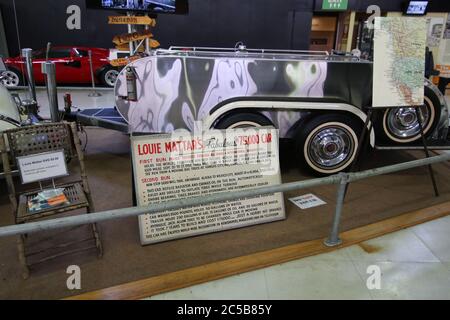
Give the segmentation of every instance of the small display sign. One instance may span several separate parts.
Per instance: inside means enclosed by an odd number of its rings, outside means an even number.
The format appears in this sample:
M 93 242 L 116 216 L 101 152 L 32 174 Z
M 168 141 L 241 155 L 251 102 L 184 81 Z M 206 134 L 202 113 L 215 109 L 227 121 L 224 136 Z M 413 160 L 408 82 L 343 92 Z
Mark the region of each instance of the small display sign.
M 347 10 L 348 6 L 348 0 L 323 0 L 322 5 L 322 10 Z
M 69 175 L 65 159 L 64 149 L 59 151 L 42 153 L 21 157 L 17 157 L 17 162 L 19 169 L 22 182 L 24 184 L 40 181 L 50 180 L 56 178 Z
M 298 197 L 289 199 L 289 201 L 290 201 L 298 207 L 303 210 L 308 209 L 315 207 L 321 206 L 326 204 L 326 202 L 319 198 L 315 195 L 310 193 L 310 194 L 303 195 Z

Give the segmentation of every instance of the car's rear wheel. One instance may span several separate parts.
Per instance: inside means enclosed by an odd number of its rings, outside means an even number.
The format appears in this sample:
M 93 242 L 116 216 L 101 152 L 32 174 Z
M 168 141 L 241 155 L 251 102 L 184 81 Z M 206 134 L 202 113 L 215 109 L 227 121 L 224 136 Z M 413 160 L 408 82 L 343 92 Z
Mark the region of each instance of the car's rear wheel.
M 113 68 L 109 67 L 107 68 L 101 72 L 100 77 L 100 81 L 106 86 L 110 87 L 114 87 L 118 76 L 119 75 L 119 71 Z
M 358 145 L 359 136 L 362 129 L 361 123 L 353 118 L 343 115 L 335 114 L 329 115 L 322 115 L 315 117 L 308 121 L 298 128 L 296 139 L 296 154 L 301 166 L 304 167 L 314 174 L 320 176 L 333 174 L 346 170 L 355 161 Z
M 4 86 L 9 87 L 16 87 L 22 85 L 23 85 L 23 78 L 22 74 L 18 71 L 14 69 L 8 69 L 2 73 L 2 78 L 3 76 L 2 82 Z
M 404 108 L 397 108 L 385 110 L 382 120 L 382 127 L 377 129 L 386 140 L 404 144 L 414 142 L 421 138 L 419 121 L 415 108 L 406 107 Z M 425 87 L 425 91 L 424 106 L 420 107 L 420 112 L 422 120 L 422 127 L 425 135 L 431 134 L 439 121 L 440 117 L 440 105 L 439 100 L 431 89 Z

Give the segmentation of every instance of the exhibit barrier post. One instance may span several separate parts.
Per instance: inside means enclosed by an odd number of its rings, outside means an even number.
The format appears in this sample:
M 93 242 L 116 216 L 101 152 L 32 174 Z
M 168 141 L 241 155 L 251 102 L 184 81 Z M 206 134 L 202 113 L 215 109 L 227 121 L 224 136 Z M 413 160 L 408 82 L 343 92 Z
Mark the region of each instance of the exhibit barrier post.
M 338 186 L 337 195 L 336 207 L 331 232 L 329 237 L 324 242 L 325 246 L 332 247 L 342 244 L 342 240 L 339 237 L 339 230 L 345 196 L 347 191 L 347 187 L 349 182 L 349 175 L 344 173 L 339 174 L 340 178 L 340 182 Z
M 90 69 L 91 78 L 92 86 L 92 92 L 87 96 L 92 97 L 100 97 L 101 95 L 100 93 L 96 91 L 95 81 L 93 68 L 92 57 L 92 51 L 90 50 L 89 49 L 88 53 Z
M 27 73 L 28 88 L 29 88 L 30 97 L 33 101 L 37 101 L 35 84 L 33 68 L 32 55 L 32 49 L 28 48 L 24 48 L 26 49 L 22 49 L 22 56 L 25 60 L 26 67 Z
M 52 62 L 48 61 L 42 64 L 42 71 L 46 76 L 47 91 L 49 103 L 50 114 L 52 122 L 60 122 L 60 117 L 58 104 L 58 100 L 56 82 L 56 65 Z

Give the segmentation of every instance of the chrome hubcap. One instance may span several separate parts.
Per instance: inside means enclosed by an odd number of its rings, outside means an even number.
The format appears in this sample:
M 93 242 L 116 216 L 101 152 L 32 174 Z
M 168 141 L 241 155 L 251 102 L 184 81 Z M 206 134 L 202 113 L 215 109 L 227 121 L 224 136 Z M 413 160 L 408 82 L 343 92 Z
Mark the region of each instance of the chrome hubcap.
M 20 81 L 20 80 L 17 74 L 11 71 L 6 71 L 2 73 L 3 80 L 2 78 L 2 80 L 3 84 L 7 87 L 14 87 L 19 85 Z
M 321 167 L 329 169 L 342 164 L 344 162 L 349 159 L 353 152 L 354 148 L 354 144 L 350 133 L 346 130 L 342 128 L 330 127 L 321 130 L 312 137 L 309 150 L 310 157 L 315 163 Z
M 110 86 L 114 86 L 116 82 L 119 72 L 115 70 L 109 70 L 105 75 L 105 79 L 106 83 Z
M 390 132 L 394 135 L 399 138 L 409 138 L 414 136 L 420 133 L 420 127 L 416 113 L 414 108 L 400 108 L 396 109 L 390 110 L 387 118 L 387 125 Z M 428 107 L 425 106 L 420 108 L 420 113 L 422 118 L 422 122 L 423 128 L 426 128 L 430 119 L 430 115 Z

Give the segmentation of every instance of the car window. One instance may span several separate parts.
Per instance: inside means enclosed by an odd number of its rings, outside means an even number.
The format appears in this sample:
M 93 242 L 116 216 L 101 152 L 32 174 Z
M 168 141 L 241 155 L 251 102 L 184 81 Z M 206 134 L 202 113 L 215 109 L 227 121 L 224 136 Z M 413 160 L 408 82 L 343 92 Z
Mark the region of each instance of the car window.
M 44 51 L 42 50 L 34 50 L 32 54 L 34 59 L 45 59 L 46 56 Z
M 88 57 L 89 55 L 87 50 L 85 50 L 75 49 L 75 51 L 79 57 Z
M 71 56 L 71 49 L 51 49 L 49 53 L 49 57 L 50 59 L 67 58 Z

